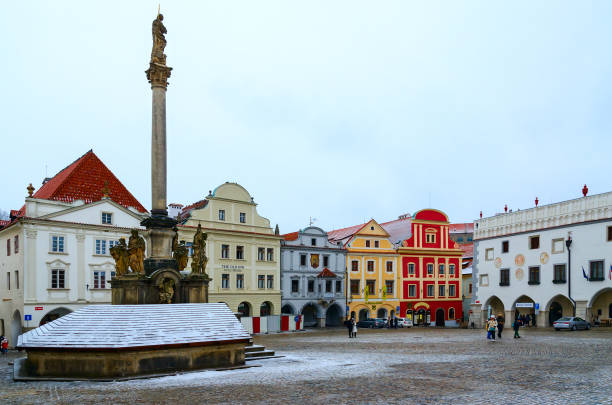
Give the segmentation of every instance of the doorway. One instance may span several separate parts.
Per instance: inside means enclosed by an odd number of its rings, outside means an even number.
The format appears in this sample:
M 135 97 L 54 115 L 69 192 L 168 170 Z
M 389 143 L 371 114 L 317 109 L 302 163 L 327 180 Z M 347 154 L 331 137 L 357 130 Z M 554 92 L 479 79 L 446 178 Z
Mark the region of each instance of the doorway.
M 437 327 L 444 327 L 445 325 L 445 313 L 444 309 L 440 308 L 436 310 L 436 314 L 435 316 L 436 318 L 435 322 Z
M 359 312 L 359 321 L 365 320 L 369 319 L 369 310 L 365 309 L 361 309 Z
M 423 309 L 418 309 L 416 313 L 416 325 L 421 325 L 425 324 L 426 316 L 426 311 Z
M 551 303 L 549 314 L 549 325 L 552 326 L 554 321 L 556 321 L 563 316 L 563 309 L 560 303 L 556 302 Z

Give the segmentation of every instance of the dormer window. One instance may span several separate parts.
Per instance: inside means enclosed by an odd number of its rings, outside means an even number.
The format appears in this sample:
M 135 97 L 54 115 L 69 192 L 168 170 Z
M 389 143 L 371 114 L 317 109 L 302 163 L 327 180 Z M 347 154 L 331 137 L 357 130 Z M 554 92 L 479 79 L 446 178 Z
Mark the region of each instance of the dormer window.
M 104 212 L 102 214 L 102 224 L 108 224 L 108 225 L 112 224 L 112 213 Z
M 219 210 L 218 213 L 218 217 L 220 221 L 225 221 L 225 210 Z
M 239 215 L 240 215 L 240 223 L 246 223 L 246 213 L 241 212 Z
M 315 246 L 317 245 L 316 240 L 316 238 L 311 238 L 311 246 Z
M 432 228 L 430 228 L 425 230 L 426 242 L 427 243 L 436 243 L 436 230 Z

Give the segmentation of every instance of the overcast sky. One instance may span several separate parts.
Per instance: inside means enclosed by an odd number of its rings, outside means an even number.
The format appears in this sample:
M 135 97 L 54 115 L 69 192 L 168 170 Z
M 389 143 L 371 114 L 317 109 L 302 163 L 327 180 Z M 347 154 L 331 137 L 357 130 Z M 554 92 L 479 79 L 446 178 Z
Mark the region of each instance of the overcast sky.
M 532 207 L 536 195 L 542 204 L 579 197 L 584 182 L 593 194 L 611 191 L 612 111 L 612 2 L 479 1 L 376 2 L 344 1 L 225 1 L 161 2 L 167 30 L 167 63 L 174 68 L 167 93 L 168 201 L 188 204 L 200 199 L 225 180 L 239 182 L 254 196 L 259 212 L 286 233 L 305 227 L 310 216 L 318 218 L 316 224 L 328 230 L 360 223 L 370 218 L 383 222 L 430 206 L 445 211 L 453 222 L 470 221 L 502 211 L 505 204 L 514 209 Z M 91 148 L 146 208 L 151 206 L 150 171 L 151 91 L 145 75 L 151 52 L 151 27 L 158 1 L 53 2 L 13 1 L 2 6 L 2 96 L 0 100 L 2 144 L 0 210 L 20 209 L 29 182 L 38 188 L 46 174 L 52 176 Z

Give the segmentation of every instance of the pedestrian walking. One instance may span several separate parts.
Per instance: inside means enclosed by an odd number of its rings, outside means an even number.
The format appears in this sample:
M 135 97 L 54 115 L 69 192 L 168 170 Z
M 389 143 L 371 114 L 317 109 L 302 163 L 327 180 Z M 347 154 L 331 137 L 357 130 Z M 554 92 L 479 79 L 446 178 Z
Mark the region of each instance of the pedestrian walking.
M 516 318 L 512 325 L 514 332 L 514 338 L 520 338 L 519 333 L 520 321 L 517 319 Z
M 491 340 L 495 340 L 495 333 L 497 325 L 497 323 L 494 316 L 491 316 L 488 322 L 487 323 L 487 339 Z
M 397 329 L 398 327 L 398 322 L 399 322 L 397 317 L 394 317 L 394 328 Z
M 524 321 L 524 325 L 527 327 L 529 327 L 530 320 L 530 316 L 528 313 L 526 316 L 525 314 Z
M 536 325 L 536 317 L 534 313 L 531 317 L 532 325 L 534 328 Z
M 352 320 L 352 337 L 355 338 L 357 337 L 357 324 L 353 318 Z
M 504 328 L 504 323 L 505 321 L 503 316 L 498 316 L 497 319 L 497 330 L 498 336 L 501 340 L 502 337 L 502 333 Z
M 8 351 L 8 339 L 5 337 L 4 337 L 1 343 L 1 350 L 4 355 L 6 355 Z
M 352 327 L 354 320 L 354 318 L 350 318 L 352 319 L 345 321 L 345 326 L 347 327 L 348 331 L 348 337 L 351 338 L 352 336 Z

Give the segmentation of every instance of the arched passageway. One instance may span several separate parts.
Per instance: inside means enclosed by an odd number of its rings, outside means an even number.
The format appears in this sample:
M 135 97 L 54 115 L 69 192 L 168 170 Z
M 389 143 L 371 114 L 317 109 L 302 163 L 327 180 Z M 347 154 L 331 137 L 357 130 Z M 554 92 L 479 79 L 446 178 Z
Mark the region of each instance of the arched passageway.
M 522 295 L 514 302 L 512 306 L 512 310 L 514 314 L 514 319 L 520 318 L 524 321 L 526 325 L 531 326 L 536 326 L 535 304 L 534 300 L 530 296 Z
M 548 325 L 551 326 L 553 322 L 564 316 L 573 316 L 573 304 L 566 296 L 562 295 L 557 295 L 551 299 L 547 305 L 546 309 L 548 310 Z
M 360 321 L 369 319 L 369 310 L 364 308 L 359 311 L 359 318 L 358 320 Z
M 608 287 L 600 290 L 593 295 L 589 304 L 590 312 L 590 319 L 586 320 L 592 322 L 599 317 L 599 319 L 605 318 L 612 319 L 612 288 Z
M 46 314 L 41 320 L 40 324 L 41 326 L 49 322 L 51 322 L 55 320 L 72 312 L 72 311 L 66 308 L 61 307 L 59 308 L 54 309 Z
M 304 326 L 312 327 L 318 325 L 318 309 L 314 304 L 310 303 L 304 306 L 301 311 L 304 319 Z
M 273 304 L 267 300 L 260 305 L 260 316 L 267 316 L 272 315 L 273 311 Z
M 385 308 L 379 308 L 377 311 L 377 318 L 387 319 L 387 309 Z
M 326 312 L 326 316 L 325 325 L 328 326 L 337 326 L 341 325 L 342 313 L 340 306 L 336 304 L 333 304 L 328 308 Z
M 251 307 L 250 303 L 246 302 L 241 302 L 238 307 L 238 312 L 242 315 L 240 316 L 246 317 L 251 316 L 252 310 L 251 312 Z
M 14 347 L 17 345 L 18 337 L 22 332 L 21 313 L 17 309 L 13 315 L 11 322 L 11 335 L 9 339 L 9 345 Z
M 483 310 L 487 319 L 492 315 L 505 317 L 505 309 L 502 301 L 496 296 L 491 296 L 485 303 Z
M 445 313 L 444 309 L 440 308 L 438 308 L 435 313 L 435 323 L 437 327 L 444 327 L 445 325 Z
M 281 313 L 284 314 L 288 314 L 292 315 L 295 314 L 294 308 L 289 304 L 285 304 L 281 309 Z

